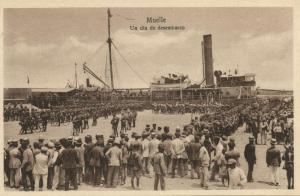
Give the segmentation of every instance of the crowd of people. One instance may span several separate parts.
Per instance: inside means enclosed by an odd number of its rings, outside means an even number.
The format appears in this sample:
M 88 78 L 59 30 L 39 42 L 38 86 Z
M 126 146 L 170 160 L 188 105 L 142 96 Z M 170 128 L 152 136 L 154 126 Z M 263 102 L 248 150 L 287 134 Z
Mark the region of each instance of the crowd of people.
M 159 126 L 154 123 L 146 126 L 144 130 L 134 132 L 130 135 L 125 131 L 135 124 L 126 122 L 122 124 L 122 117 L 130 115 L 131 110 L 121 111 L 121 119 L 114 114 L 111 121 L 113 133 L 108 139 L 99 133 L 94 136 L 86 135 L 83 140 L 77 136 L 72 136 L 48 141 L 41 136 L 38 141 L 29 141 L 28 137 L 20 140 L 9 140 L 5 149 L 4 169 L 6 176 L 6 184 L 10 187 L 27 191 L 50 190 L 77 190 L 82 183 L 92 186 L 114 188 L 129 183 L 133 189 L 139 189 L 143 187 L 142 176 L 152 177 L 154 190 L 158 190 L 158 184 L 161 190 L 165 190 L 168 183 L 166 178 L 173 178 L 189 176 L 193 179 L 198 177 L 200 186 L 208 190 L 211 181 L 220 181 L 225 188 L 232 189 L 244 188 L 245 184 L 255 181 L 253 177 L 256 160 L 256 147 L 258 143 L 258 135 L 261 135 L 261 144 L 271 143 L 266 153 L 266 165 L 270 170 L 271 177 L 270 182 L 275 186 L 279 186 L 279 170 L 284 160 L 284 168 L 287 172 L 288 188 L 293 190 L 294 186 L 293 115 L 293 100 L 258 100 L 254 103 L 246 103 L 193 117 L 190 123 L 171 131 L 168 125 Z M 237 142 L 232 136 L 236 129 L 245 124 L 247 128 L 245 136 L 250 135 L 249 142 L 242 152 L 235 147 Z M 240 161 L 243 157 L 248 165 L 247 176 L 240 166 Z M 284 144 L 286 151 L 282 154 L 275 144 Z M 152 165 L 153 171 L 149 171 Z

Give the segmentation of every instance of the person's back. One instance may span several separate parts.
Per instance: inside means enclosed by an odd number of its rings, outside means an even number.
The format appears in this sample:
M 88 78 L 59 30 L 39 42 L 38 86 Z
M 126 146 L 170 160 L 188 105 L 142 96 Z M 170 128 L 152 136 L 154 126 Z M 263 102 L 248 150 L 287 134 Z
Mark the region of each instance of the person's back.
M 267 151 L 266 158 L 267 165 L 276 166 L 280 166 L 281 162 L 280 151 L 274 147 L 270 147 Z
M 67 148 L 63 150 L 60 156 L 61 156 L 62 167 L 65 168 L 76 168 L 76 167 L 79 162 L 79 158 L 78 158 L 76 150 L 71 148 Z
M 159 152 L 157 152 L 153 155 L 152 162 L 151 160 L 153 167 L 154 173 L 157 174 L 165 175 L 166 173 L 166 166 L 165 166 L 163 153 Z
M 201 145 L 199 142 L 194 142 L 194 141 L 190 143 L 189 150 L 189 154 L 190 160 L 199 160 L 199 156 Z
M 48 157 L 47 155 L 43 153 L 40 153 L 35 156 L 35 163 L 33 169 L 33 174 L 35 174 L 44 175 L 48 173 L 48 161 L 49 163 Z
M 116 146 L 114 146 L 110 148 L 106 153 L 106 154 L 109 158 L 109 166 L 120 166 L 121 161 L 122 157 L 122 154 L 121 149 Z

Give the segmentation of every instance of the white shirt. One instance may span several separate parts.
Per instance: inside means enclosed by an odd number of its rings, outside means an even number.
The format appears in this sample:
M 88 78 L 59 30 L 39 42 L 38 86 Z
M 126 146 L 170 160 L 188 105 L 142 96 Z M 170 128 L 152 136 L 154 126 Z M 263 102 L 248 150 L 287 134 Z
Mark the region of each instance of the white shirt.
M 172 149 L 175 155 L 177 155 L 177 158 L 182 158 L 182 154 L 185 150 L 184 142 L 181 139 L 177 138 L 173 140 L 172 143 Z
M 149 157 L 149 141 L 146 137 L 142 142 L 142 148 L 143 152 L 142 153 L 143 157 Z
M 223 148 L 224 148 L 221 142 L 219 142 L 216 147 L 216 154 L 214 158 L 215 161 L 217 161 L 217 163 L 220 163 L 220 158 L 222 154 Z
M 153 139 L 149 142 L 149 154 L 151 158 L 157 151 L 158 153 L 158 146 L 160 142 L 158 139 L 155 138 Z
M 48 163 L 49 161 L 48 156 L 42 153 L 40 153 L 35 156 L 35 164 L 33 168 L 33 174 L 45 175 L 48 174 Z
M 233 169 L 229 168 L 228 170 L 229 176 L 229 188 L 232 189 L 238 189 L 243 187 L 243 186 L 246 182 L 246 177 L 243 170 L 241 169 L 242 168 L 236 167 Z

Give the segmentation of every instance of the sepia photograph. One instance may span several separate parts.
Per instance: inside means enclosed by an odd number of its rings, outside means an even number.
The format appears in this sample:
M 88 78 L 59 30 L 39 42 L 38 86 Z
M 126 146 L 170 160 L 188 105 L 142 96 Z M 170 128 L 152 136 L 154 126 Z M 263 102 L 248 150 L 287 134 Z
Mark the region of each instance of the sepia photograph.
M 3 8 L 3 164 L 3 192 L 37 191 L 47 193 L 65 191 L 164 191 L 184 190 L 205 192 L 209 190 L 294 190 L 294 60 L 293 7 L 112 7 Z

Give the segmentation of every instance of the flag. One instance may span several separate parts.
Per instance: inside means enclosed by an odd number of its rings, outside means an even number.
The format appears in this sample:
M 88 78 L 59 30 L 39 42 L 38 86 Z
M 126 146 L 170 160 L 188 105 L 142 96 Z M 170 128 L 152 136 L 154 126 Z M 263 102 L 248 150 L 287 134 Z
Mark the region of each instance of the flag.
M 27 74 L 27 84 L 31 83 L 30 82 L 29 76 Z

